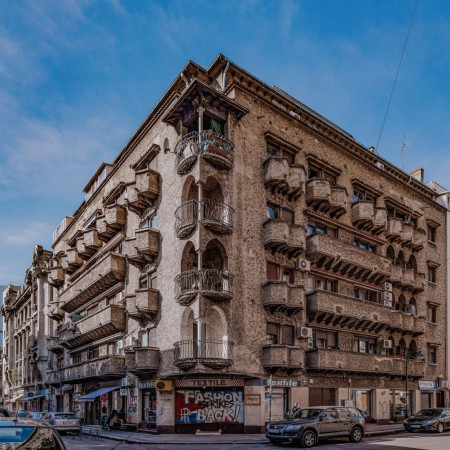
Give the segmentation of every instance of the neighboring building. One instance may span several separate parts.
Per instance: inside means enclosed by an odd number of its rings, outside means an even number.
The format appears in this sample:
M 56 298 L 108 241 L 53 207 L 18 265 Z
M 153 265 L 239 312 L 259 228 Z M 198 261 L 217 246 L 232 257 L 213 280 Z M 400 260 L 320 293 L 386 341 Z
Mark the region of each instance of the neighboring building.
M 446 355 L 446 377 L 441 383 L 448 391 L 450 376 L 450 304 L 449 306 L 450 298 L 450 221 L 450 190 L 446 189 L 434 181 L 430 181 L 427 185 L 438 194 L 437 202 L 447 209 L 446 218 L 446 227 L 445 231 L 447 236 L 446 259 L 446 271 L 447 293 L 446 291 L 447 305 L 446 315 L 447 323 L 447 333 L 445 341 Z M 446 406 L 450 405 L 448 396 L 446 399 Z
M 402 418 L 406 410 L 437 405 L 445 401 L 433 391 L 418 390 L 443 379 L 445 372 L 445 283 L 442 276 L 446 259 L 445 209 L 436 203 L 435 192 L 355 141 L 352 136 L 279 89 L 272 88 L 220 55 L 207 70 L 190 61 L 112 164 L 102 164 L 84 188 L 85 200 L 73 215 L 66 217 L 54 233 L 53 256 L 49 282 L 54 285 L 52 318 L 59 319 L 58 336 L 51 340 L 51 365 L 46 381 L 63 397 L 63 408 L 79 411 L 89 424 L 98 422 L 101 408 L 125 410 L 128 422 L 155 421 L 161 432 L 192 432 L 219 428 L 225 432 L 262 432 L 266 421 L 277 419 L 298 400 L 301 405 L 340 404 L 352 401 L 378 423 Z M 418 349 L 427 355 L 426 361 L 417 360 Z
M 1 313 L 3 317 L 4 341 L 4 354 L 2 375 L 5 404 L 10 404 L 11 409 L 22 409 L 37 411 L 52 409 L 50 393 L 46 391 L 45 377 L 48 364 L 47 336 L 50 332 L 53 320 L 49 319 L 47 309 L 51 299 L 51 291 L 47 282 L 48 264 L 52 254 L 38 245 L 34 249 L 32 265 L 26 272 L 25 280 L 22 286 L 8 285 L 3 294 L 3 302 Z

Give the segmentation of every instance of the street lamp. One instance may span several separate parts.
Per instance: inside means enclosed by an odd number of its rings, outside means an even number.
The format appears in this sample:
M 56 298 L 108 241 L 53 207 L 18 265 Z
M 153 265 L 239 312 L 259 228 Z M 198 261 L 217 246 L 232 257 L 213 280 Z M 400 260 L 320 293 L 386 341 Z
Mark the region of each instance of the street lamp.
M 406 375 L 405 382 L 405 419 L 409 418 L 408 417 L 408 362 L 411 360 L 416 361 L 425 357 L 424 353 L 420 350 L 416 351 L 415 353 L 411 352 L 410 348 L 406 348 L 408 349 L 405 349 L 405 377 Z

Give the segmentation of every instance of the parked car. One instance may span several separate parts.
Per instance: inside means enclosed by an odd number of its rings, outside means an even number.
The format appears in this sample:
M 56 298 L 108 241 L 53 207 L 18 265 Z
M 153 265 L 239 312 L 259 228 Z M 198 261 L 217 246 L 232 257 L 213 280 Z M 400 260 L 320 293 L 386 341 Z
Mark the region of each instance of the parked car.
M 47 413 L 39 412 L 24 411 L 20 411 L 17 413 L 17 417 L 22 418 L 26 418 L 39 420 L 43 420 L 43 415 Z
M 427 430 L 436 431 L 440 433 L 450 428 L 450 408 L 429 408 L 427 409 L 422 409 L 404 421 L 404 426 L 407 431 L 412 432 L 418 430 L 422 431 Z
M 4 407 L 0 407 L 0 417 L 10 417 L 11 415 L 11 413 L 5 408 Z
M 71 412 L 50 412 L 43 415 L 43 419 L 53 426 L 56 430 L 61 432 L 74 431 L 81 431 L 81 422 L 75 413 Z
M 266 429 L 266 437 L 274 444 L 280 444 L 283 442 L 289 442 L 299 444 L 303 447 L 309 448 L 315 446 L 320 438 L 348 437 L 351 442 L 361 442 L 365 431 L 365 419 L 357 409 L 352 407 L 324 406 L 317 407 L 305 408 L 300 409 L 289 418 L 283 421 L 269 423 Z
M 0 448 L 28 449 L 55 450 L 65 450 L 66 448 L 57 432 L 46 422 L 37 420 L 8 417 L 0 417 Z

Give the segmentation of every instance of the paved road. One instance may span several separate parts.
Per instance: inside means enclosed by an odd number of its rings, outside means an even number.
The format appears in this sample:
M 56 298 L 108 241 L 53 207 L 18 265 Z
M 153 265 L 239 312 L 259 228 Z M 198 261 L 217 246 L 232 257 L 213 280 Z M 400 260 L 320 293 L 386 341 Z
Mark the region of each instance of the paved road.
M 450 448 L 450 432 L 441 435 L 429 433 L 416 433 L 412 434 L 408 433 L 365 439 L 361 444 L 350 444 L 348 440 L 342 439 L 332 440 L 321 442 L 316 448 L 320 450 L 340 449 L 345 450 L 406 450 L 410 449 L 425 450 L 445 450 Z M 214 446 L 214 450 L 226 450 L 230 448 L 230 444 L 223 444 L 217 443 L 213 444 L 191 445 L 183 444 L 179 445 L 167 444 L 151 444 L 147 445 L 139 444 L 123 444 L 114 441 L 103 439 L 99 441 L 93 441 L 86 439 L 80 441 L 69 438 L 63 438 L 68 450 L 97 450 L 137 450 L 142 449 L 155 450 L 208 449 Z M 236 445 L 235 448 L 243 448 L 246 450 L 266 450 L 285 449 L 296 448 L 288 445 L 278 446 L 273 446 L 268 443 L 266 444 L 260 444 Z

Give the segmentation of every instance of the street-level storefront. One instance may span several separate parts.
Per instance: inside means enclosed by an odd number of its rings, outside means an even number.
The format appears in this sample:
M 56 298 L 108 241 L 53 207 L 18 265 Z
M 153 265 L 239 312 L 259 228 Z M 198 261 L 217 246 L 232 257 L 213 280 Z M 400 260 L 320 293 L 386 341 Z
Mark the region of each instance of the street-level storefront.
M 300 399 L 292 395 L 293 388 L 299 388 L 307 384 L 307 380 L 275 379 L 264 379 L 263 384 L 265 388 L 265 422 L 267 423 L 272 421 L 283 420 L 286 414 L 291 411 L 294 402 L 300 400 Z M 301 406 L 306 406 L 303 401 Z
M 84 403 L 84 417 L 86 425 L 96 425 L 100 424 L 101 414 L 102 409 L 106 407 L 106 413 L 109 417 L 112 411 L 111 404 L 112 406 L 112 392 L 120 389 L 120 386 L 96 387 L 92 387 L 87 388 L 87 393 L 75 399 L 79 402 Z
M 435 393 L 439 390 L 439 385 L 438 381 L 434 381 L 421 380 L 419 381 L 420 399 L 420 409 L 431 408 L 435 407 Z
M 220 431 L 224 433 L 244 433 L 244 379 L 187 379 L 185 380 L 175 380 L 175 429 L 177 433 L 194 433 L 199 429 L 205 431 Z
M 156 427 L 157 409 L 157 399 L 155 385 L 155 380 L 149 381 L 138 381 L 138 388 L 140 393 L 141 401 L 141 420 L 150 424 Z

